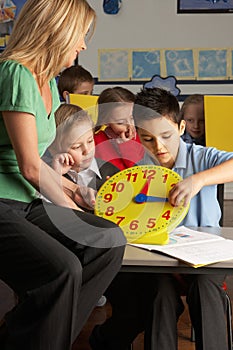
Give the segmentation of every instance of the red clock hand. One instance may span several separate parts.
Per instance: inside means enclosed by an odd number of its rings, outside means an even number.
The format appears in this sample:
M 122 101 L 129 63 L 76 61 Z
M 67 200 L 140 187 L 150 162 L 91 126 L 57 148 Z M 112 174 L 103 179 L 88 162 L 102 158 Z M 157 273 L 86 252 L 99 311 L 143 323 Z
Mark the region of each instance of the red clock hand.
M 140 194 L 144 194 L 147 195 L 147 194 L 151 180 L 151 178 L 148 178 L 144 186 L 140 192 Z
M 151 178 L 148 178 L 141 191 L 140 192 L 135 198 L 136 203 L 145 203 L 146 201 L 146 199 L 149 187 L 151 180 Z M 139 196 L 142 195 L 142 198 Z

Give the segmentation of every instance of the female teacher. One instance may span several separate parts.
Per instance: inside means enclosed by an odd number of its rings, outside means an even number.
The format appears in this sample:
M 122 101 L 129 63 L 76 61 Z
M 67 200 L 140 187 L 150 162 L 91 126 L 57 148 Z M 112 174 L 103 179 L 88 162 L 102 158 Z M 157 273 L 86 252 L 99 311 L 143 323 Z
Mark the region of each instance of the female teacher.
M 55 136 L 54 112 L 59 107 L 59 101 L 55 78 L 62 69 L 71 66 L 79 53 L 86 49 L 85 36 L 92 30 L 95 20 L 95 12 L 85 0 L 28 0 L 21 10 L 6 48 L 0 57 L 0 278 L 14 290 L 18 297 L 18 303 L 5 317 L 5 322 L 0 331 L 0 348 L 6 350 L 69 350 L 98 300 L 120 268 L 125 245 L 125 239 L 120 229 L 112 223 L 82 211 L 79 206 L 86 206 L 77 185 L 60 176 L 41 160 L 42 155 Z M 43 202 L 35 196 L 38 191 L 51 202 Z

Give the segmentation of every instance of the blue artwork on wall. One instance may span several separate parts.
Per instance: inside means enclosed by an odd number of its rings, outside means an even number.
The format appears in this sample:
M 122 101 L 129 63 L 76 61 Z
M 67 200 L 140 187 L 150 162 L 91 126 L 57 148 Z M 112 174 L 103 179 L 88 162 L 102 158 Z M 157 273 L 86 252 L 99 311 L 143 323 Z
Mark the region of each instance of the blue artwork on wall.
M 118 13 L 120 9 L 121 5 L 121 0 L 104 0 L 103 3 L 103 9 L 106 14 L 114 15 Z
M 194 59 L 193 50 L 191 49 L 167 49 L 169 50 L 165 50 L 165 59 L 166 71 L 166 75 L 169 76 L 171 75 L 176 77 L 177 78 L 186 78 L 190 79 L 195 77 L 194 64 Z
M 144 80 L 150 78 L 154 75 L 160 75 L 161 73 L 161 69 L 160 65 L 161 63 L 160 50 L 135 50 L 137 51 L 132 51 L 132 79 L 136 79 L 138 80 L 142 79 Z
M 112 80 L 132 80 L 145 81 L 156 76 L 165 77 L 172 76 L 180 80 L 220 80 L 233 79 L 233 48 L 214 48 L 172 49 L 152 49 L 99 49 L 99 80 L 111 81 Z
M 210 13 L 214 13 L 229 12 L 229 13 L 233 11 L 233 0 L 177 0 L 177 12 L 180 13 L 205 13 L 203 12 Z
M 126 50 L 122 49 L 102 50 L 100 48 L 99 53 L 99 80 L 129 80 L 129 67 L 128 58 L 129 52 L 126 48 Z
M 198 78 L 203 79 L 220 79 L 227 78 L 227 49 L 206 49 L 202 50 L 199 50 L 198 57 Z
M 154 75 L 151 80 L 143 85 L 144 88 L 156 88 L 154 87 L 160 88 L 166 90 L 170 92 L 175 96 L 177 96 L 180 94 L 180 90 L 177 86 L 177 81 L 175 77 L 173 76 L 171 76 L 164 78 L 157 75 Z

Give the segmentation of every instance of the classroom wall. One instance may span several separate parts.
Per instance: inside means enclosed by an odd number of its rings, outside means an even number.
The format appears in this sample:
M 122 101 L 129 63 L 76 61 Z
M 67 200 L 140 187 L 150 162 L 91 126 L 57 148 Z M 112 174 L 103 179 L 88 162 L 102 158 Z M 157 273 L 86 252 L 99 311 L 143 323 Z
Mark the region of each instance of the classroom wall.
M 232 37 L 233 27 L 233 14 L 177 14 L 177 0 L 122 0 L 122 6 L 118 15 L 108 15 L 103 12 L 103 1 L 89 0 L 90 5 L 95 9 L 98 17 L 96 30 L 94 36 L 88 44 L 88 51 L 80 53 L 79 62 L 92 72 L 93 76 L 98 77 L 98 49 L 111 48 L 214 48 L 233 47 L 233 41 Z M 196 92 L 212 94 L 229 94 L 233 93 L 233 82 L 229 84 L 221 83 L 212 84 L 208 83 L 195 84 L 194 80 L 191 84 L 183 84 L 179 85 L 182 94 L 188 94 Z M 140 85 L 135 85 L 131 83 L 130 88 L 134 93 L 140 89 Z M 99 93 L 105 86 L 100 85 L 95 88 L 95 93 Z
M 91 71 L 94 77 L 98 77 L 98 49 L 113 48 L 222 48 L 233 47 L 233 13 L 229 14 L 177 14 L 177 0 L 122 0 L 122 6 L 118 15 L 110 15 L 104 14 L 102 6 L 104 0 L 88 0 L 90 4 L 95 10 L 98 16 L 95 34 L 89 43 L 87 51 L 81 53 L 78 62 Z M 203 82 L 199 83 L 192 81 L 187 84 L 178 84 L 182 94 L 186 95 L 194 93 L 213 94 L 233 94 L 233 81 L 220 82 Z M 233 183 L 225 185 L 225 198 L 229 199 L 233 199 Z M 130 85 L 118 84 L 129 89 L 134 92 L 139 91 L 142 85 L 131 82 Z M 99 94 L 104 88 L 117 85 L 113 82 L 112 84 L 104 85 L 99 84 L 95 86 L 94 93 Z

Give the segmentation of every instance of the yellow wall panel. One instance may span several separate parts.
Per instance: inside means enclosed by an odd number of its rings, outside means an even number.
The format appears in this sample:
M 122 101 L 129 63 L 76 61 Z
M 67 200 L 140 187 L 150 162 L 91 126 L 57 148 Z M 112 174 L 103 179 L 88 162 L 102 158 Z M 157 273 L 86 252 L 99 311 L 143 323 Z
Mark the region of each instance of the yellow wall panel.
M 92 118 L 95 124 L 97 120 L 97 104 L 98 96 L 93 95 L 73 94 L 69 94 L 68 97 L 67 102 L 72 104 L 80 106 L 83 110 L 84 108 Z
M 216 147 L 218 149 L 233 152 L 233 96 L 204 96 L 205 115 L 206 135 L 206 146 Z

